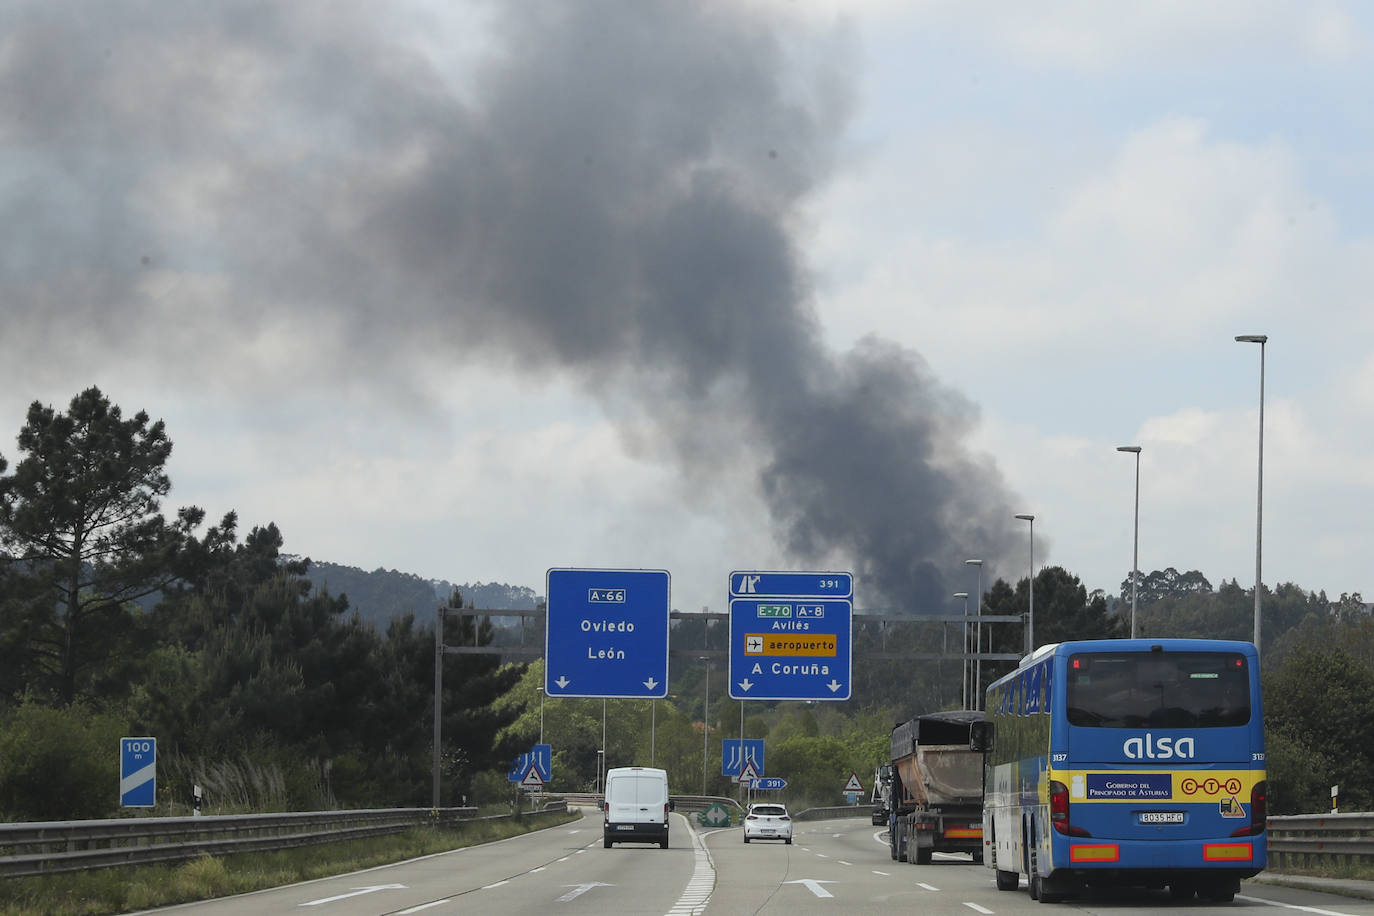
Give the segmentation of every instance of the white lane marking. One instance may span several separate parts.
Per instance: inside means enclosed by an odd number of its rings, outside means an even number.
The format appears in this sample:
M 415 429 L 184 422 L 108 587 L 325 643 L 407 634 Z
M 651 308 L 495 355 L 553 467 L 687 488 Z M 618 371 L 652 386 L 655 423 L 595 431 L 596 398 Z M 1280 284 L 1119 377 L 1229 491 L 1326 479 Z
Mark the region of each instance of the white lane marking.
M 351 889 L 351 892 L 301 903 L 297 906 L 314 906 L 372 893 L 382 890 L 395 889 L 405 889 L 407 885 L 399 884 L 388 884 Z
M 531 869 L 529 873 L 536 873 L 541 872 L 545 870 L 547 866 L 539 866 Z
M 405 916 L 422 911 L 429 908 L 442 905 L 450 902 L 455 898 L 448 898 L 441 900 L 433 901 L 397 911 L 397 916 Z
M 560 862 L 565 862 L 569 860 L 570 857 L 565 856 L 555 861 L 562 863 Z
M 1261 898 L 1251 897 L 1237 894 L 1236 899 L 1273 906 L 1297 910 L 1322 916 L 1353 916 L 1351 914 L 1305 906 L 1285 903 Z
M 873 874 L 884 876 L 890 876 L 890 873 L 885 872 L 876 870 L 873 870 Z
M 829 856 L 825 854 L 822 854 L 818 853 L 817 856 L 821 858 L 829 858 Z
M 837 833 L 836 834 L 832 834 L 832 838 L 840 838 L 844 835 Z
M 568 902 L 597 887 L 610 887 L 615 885 L 598 882 L 590 882 L 585 884 L 575 885 L 563 885 L 566 887 L 571 887 L 574 889 L 558 898 L 553 902 Z
M 503 880 L 493 884 L 487 885 L 482 887 L 483 890 L 492 889 L 508 884 L 510 880 Z
M 990 916 L 994 912 L 975 903 L 969 902 L 963 902 L 963 905 L 972 909 L 986 916 Z
M 937 892 L 939 891 L 939 888 L 923 883 L 918 883 L 917 886 L 930 891 Z
M 713 892 L 716 876 L 713 860 L 702 838 L 687 818 L 687 830 L 692 839 L 694 854 L 694 868 L 692 876 L 679 899 L 669 911 L 667 916 L 700 916 L 705 910 Z
M 802 884 L 818 898 L 832 898 L 834 895 L 826 891 L 823 885 L 827 883 L 837 883 L 833 881 L 813 879 L 800 879 L 791 881 L 783 882 L 785 884 Z

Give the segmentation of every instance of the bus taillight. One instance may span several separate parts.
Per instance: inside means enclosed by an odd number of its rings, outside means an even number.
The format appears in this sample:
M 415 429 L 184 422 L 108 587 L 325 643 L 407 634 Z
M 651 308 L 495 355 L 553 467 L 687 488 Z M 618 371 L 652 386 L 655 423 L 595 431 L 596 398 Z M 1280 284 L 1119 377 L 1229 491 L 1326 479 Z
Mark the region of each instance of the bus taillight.
M 1249 824 L 1232 832 L 1231 836 L 1257 835 L 1265 831 L 1267 819 L 1267 781 L 1260 781 L 1252 788 L 1251 799 L 1251 815 Z
M 1069 796 L 1067 787 L 1061 782 L 1052 779 L 1049 784 L 1049 803 L 1051 823 L 1055 831 L 1059 833 L 1072 836 L 1087 837 L 1092 835 L 1087 831 L 1072 825 L 1069 820 Z

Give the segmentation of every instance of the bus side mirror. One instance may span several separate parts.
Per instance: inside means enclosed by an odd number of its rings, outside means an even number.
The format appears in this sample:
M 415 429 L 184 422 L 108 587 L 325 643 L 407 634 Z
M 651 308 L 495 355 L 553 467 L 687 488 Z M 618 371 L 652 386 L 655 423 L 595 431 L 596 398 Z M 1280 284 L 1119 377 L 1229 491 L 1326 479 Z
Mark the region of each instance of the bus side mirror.
M 992 750 L 994 745 L 994 723 L 986 721 L 981 721 L 970 724 L 970 749 L 975 752 L 984 753 Z

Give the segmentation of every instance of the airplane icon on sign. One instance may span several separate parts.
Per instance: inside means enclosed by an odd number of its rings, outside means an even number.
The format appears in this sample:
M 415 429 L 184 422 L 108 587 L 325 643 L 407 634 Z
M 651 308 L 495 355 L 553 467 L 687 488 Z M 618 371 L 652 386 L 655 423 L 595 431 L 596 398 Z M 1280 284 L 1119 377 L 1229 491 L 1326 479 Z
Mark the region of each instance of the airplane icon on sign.
M 745 652 L 749 654 L 762 654 L 764 646 L 764 641 L 762 636 L 752 635 L 746 636 L 745 647 Z

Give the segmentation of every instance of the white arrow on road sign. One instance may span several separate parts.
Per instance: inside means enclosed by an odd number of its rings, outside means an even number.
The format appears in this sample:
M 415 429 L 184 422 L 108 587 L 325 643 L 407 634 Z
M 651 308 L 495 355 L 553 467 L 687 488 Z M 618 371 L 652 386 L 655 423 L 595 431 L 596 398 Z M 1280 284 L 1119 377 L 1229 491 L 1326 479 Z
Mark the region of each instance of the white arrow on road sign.
M 565 676 L 560 676 L 560 678 L 553 682 L 561 688 L 566 688 L 570 682 Z
M 831 883 L 838 883 L 833 881 L 812 879 L 801 879 L 784 882 L 786 884 L 802 884 L 818 898 L 831 898 L 834 896 L 823 888 L 822 884 Z
M 568 902 L 596 887 L 608 887 L 616 885 L 597 882 L 591 882 L 586 884 L 574 885 L 564 885 L 564 887 L 571 887 L 575 889 L 555 900 L 555 902 Z
M 652 676 L 648 680 L 643 682 L 646 687 L 651 691 L 659 684 Z
M 738 686 L 744 691 L 748 692 L 747 691 L 752 688 L 753 684 L 748 678 L 740 682 Z
M 360 888 L 354 888 L 352 892 L 315 900 L 299 904 L 299 906 L 314 906 L 334 902 L 340 900 L 389 889 L 404 889 L 408 886 L 401 884 L 388 884 L 386 885 L 371 886 Z
M 832 678 L 832 681 L 826 685 L 832 692 L 832 693 L 838 691 L 843 685 L 837 681 Z

